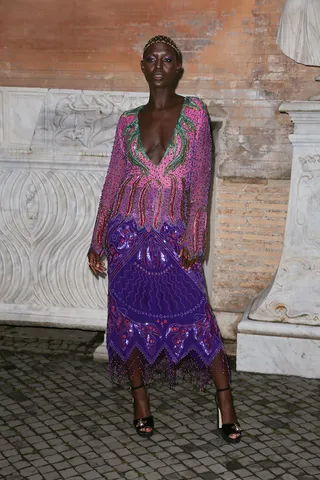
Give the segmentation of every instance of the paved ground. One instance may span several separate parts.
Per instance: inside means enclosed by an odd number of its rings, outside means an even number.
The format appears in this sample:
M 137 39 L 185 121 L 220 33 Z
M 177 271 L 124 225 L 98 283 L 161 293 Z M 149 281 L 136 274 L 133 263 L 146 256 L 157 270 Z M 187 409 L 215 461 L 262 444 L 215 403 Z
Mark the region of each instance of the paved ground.
M 234 446 L 225 445 L 216 431 L 213 388 L 202 394 L 189 390 L 186 384 L 173 390 L 159 386 L 150 390 L 156 424 L 156 434 L 149 440 L 139 439 L 132 426 L 132 406 L 129 393 L 126 389 L 113 388 L 106 375 L 106 364 L 94 362 L 90 357 L 90 351 L 102 338 L 92 334 L 85 338 L 81 333 L 68 337 L 70 354 L 59 339 L 51 342 L 51 348 L 42 341 L 36 350 L 37 341 L 30 333 L 29 349 L 20 340 L 12 343 L 12 329 L 6 327 L 0 336 L 0 355 L 2 379 L 0 402 L 0 478 L 8 480 L 49 480 L 62 479 L 83 480 L 114 479 L 177 480 L 182 479 L 225 480 L 242 479 L 251 480 L 262 479 L 303 480 L 320 479 L 320 432 L 319 381 L 291 377 L 269 376 L 233 372 L 233 384 L 240 421 L 246 433 L 241 444 Z M 49 355 L 54 349 L 59 355 Z

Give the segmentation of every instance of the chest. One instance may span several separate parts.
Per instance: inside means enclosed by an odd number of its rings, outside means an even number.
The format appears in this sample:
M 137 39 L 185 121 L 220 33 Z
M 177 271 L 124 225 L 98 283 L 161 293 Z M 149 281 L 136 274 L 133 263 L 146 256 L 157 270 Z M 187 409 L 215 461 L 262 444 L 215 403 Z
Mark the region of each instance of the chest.
M 178 119 L 181 107 L 179 105 L 177 108 L 158 112 L 140 112 L 139 116 L 140 138 L 147 153 L 151 151 L 156 147 L 160 147 L 161 151 L 165 151 L 173 135 Z
M 157 173 L 161 172 L 165 176 L 170 172 L 174 171 L 178 172 L 177 168 L 184 166 L 184 175 L 190 167 L 189 162 L 185 161 L 190 157 L 191 159 L 194 146 L 194 138 L 196 131 L 196 126 L 192 117 L 193 110 L 189 109 L 187 100 L 184 105 L 175 111 L 175 115 L 166 111 L 155 112 L 149 113 L 141 108 L 131 114 L 130 121 L 124 131 L 124 137 L 125 147 L 128 153 L 127 157 L 130 163 L 136 167 L 140 168 L 142 174 L 147 176 L 152 172 Z

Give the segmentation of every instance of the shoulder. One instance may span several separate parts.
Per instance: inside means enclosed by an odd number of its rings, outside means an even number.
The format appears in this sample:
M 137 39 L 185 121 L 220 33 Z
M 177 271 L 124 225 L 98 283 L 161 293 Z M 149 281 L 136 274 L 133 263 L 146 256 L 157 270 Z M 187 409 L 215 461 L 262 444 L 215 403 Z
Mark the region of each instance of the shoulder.
M 200 125 L 203 121 L 207 122 L 209 120 L 209 116 L 207 108 L 203 100 L 198 97 L 194 96 L 189 96 L 191 97 L 185 97 L 185 103 L 189 111 L 189 115 L 193 118 L 196 123 L 200 123 Z
M 198 97 L 194 96 L 187 96 L 189 97 L 185 97 L 185 102 L 188 107 L 200 111 L 198 112 L 203 112 L 207 114 L 207 108 L 203 100 Z
M 136 116 L 141 108 L 144 106 L 142 105 L 137 107 L 136 107 L 126 111 L 122 113 L 121 117 L 119 118 L 128 118 L 130 121 L 131 117 L 132 117 Z
M 125 111 L 120 115 L 117 126 L 118 130 L 123 130 L 137 118 L 137 114 L 139 111 L 141 107 L 140 106 L 135 108 Z
M 188 115 L 197 129 L 201 128 L 206 125 L 210 123 L 210 118 L 208 112 L 207 107 L 203 101 L 203 100 L 195 96 L 185 97 L 185 103 L 187 107 Z

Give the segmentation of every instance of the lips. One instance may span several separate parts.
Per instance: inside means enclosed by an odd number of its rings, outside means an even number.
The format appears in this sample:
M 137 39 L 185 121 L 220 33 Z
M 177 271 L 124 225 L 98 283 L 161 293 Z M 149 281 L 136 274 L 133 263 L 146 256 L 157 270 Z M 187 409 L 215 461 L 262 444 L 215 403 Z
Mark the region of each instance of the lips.
M 155 73 L 154 75 L 153 73 L 153 78 L 157 81 L 159 81 L 163 79 L 163 74 L 159 73 Z

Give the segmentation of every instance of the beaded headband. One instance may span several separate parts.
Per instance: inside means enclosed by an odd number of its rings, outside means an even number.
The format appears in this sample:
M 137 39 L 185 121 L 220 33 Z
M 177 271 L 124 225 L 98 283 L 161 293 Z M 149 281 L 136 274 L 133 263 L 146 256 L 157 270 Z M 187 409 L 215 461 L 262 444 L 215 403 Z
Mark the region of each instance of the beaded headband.
M 162 35 L 158 35 L 153 37 L 148 41 L 143 50 L 143 54 L 144 54 L 148 47 L 153 44 L 156 43 L 164 43 L 172 47 L 176 52 L 178 56 L 179 60 L 182 60 L 182 56 L 181 52 L 175 43 L 172 39 L 166 36 Z

